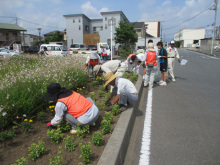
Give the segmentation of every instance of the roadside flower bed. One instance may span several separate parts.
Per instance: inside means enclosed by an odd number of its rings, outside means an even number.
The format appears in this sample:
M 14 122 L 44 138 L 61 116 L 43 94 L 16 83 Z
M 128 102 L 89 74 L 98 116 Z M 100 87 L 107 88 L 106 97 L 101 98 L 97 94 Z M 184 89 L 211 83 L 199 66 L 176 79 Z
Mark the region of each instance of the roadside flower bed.
M 14 165 L 21 164 L 74 164 L 97 164 L 98 160 L 102 153 L 107 142 L 110 137 L 120 115 L 119 109 L 119 105 L 114 105 L 111 111 L 105 112 L 106 106 L 103 101 L 109 97 L 110 93 L 108 89 L 103 87 L 104 81 L 103 77 L 98 77 L 92 82 L 88 84 L 88 76 L 82 69 L 85 59 L 76 59 L 71 58 L 47 59 L 45 63 L 47 66 L 40 65 L 41 58 L 31 64 L 34 67 L 30 67 L 28 63 L 25 63 L 27 70 L 33 74 L 28 76 L 34 76 L 26 80 L 17 81 L 6 87 L 5 86 L 0 90 L 5 92 L 5 95 L 0 94 L 0 99 L 6 100 L 6 104 L 2 104 L 0 115 L 1 130 L 0 135 L 0 144 L 5 144 L 0 146 L 0 156 L 2 159 L 4 164 L 10 164 L 14 163 Z M 94 127 L 88 126 L 82 127 L 77 125 L 77 135 L 72 135 L 68 132 L 71 128 L 67 122 L 62 121 L 56 129 L 47 129 L 45 124 L 53 118 L 55 105 L 53 102 L 49 103 L 45 102 L 42 98 L 46 92 L 47 85 L 53 82 L 59 82 L 63 86 L 69 89 L 72 89 L 80 93 L 86 97 L 91 97 L 95 102 L 100 111 L 100 115 Z M 42 75 L 38 75 L 39 79 L 36 84 L 35 82 L 37 74 L 34 75 L 33 68 L 37 69 L 38 63 L 42 71 L 45 70 Z M 130 79 L 133 82 L 137 80 L 137 75 L 132 72 L 125 73 L 125 77 Z M 76 64 L 68 67 L 64 66 L 60 68 L 57 72 L 52 72 L 57 68 L 52 65 L 55 64 L 62 66 L 66 59 L 68 64 Z M 12 122 L 13 126 L 9 132 L 4 128 Z M 13 74 L 15 78 L 21 74 L 17 68 Z M 51 74 L 55 74 L 59 71 L 59 79 L 54 78 Z M 47 69 L 52 69 L 50 75 L 47 74 Z M 7 66 L 3 66 L 4 70 L 6 70 Z M 69 76 L 75 77 L 64 79 Z M 16 65 L 16 61 L 13 61 L 14 65 Z M 78 63 L 74 63 L 75 59 Z M 68 82 L 70 78 L 72 82 Z M 12 95 L 16 93 L 16 97 Z M 57 62 L 52 63 L 53 60 Z M 22 63 L 20 66 L 24 66 Z M 80 60 L 82 60 L 81 65 Z M 8 99 L 7 94 L 9 94 Z

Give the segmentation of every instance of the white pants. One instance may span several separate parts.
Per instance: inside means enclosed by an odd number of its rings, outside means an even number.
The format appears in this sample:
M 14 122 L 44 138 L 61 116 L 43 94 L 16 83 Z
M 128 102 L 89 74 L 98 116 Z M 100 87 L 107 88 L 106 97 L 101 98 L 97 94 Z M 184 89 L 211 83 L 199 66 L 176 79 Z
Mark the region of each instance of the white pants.
M 147 85 L 149 82 L 149 87 L 153 87 L 154 77 L 155 75 L 155 71 L 154 67 L 150 68 L 146 67 L 146 74 L 144 76 L 144 86 L 148 86 Z
M 172 79 L 175 79 L 173 71 L 174 70 L 174 66 L 175 58 L 168 58 L 168 69 L 167 73 L 171 75 Z

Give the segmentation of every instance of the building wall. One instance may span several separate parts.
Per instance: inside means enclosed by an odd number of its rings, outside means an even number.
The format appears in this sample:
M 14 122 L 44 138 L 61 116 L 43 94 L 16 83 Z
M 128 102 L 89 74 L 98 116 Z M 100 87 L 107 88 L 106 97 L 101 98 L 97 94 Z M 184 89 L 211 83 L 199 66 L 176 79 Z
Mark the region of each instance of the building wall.
M 83 25 L 82 16 L 73 16 L 71 17 L 66 17 L 66 25 L 67 41 L 67 47 L 70 48 L 70 45 L 73 43 L 83 43 Z M 74 18 L 75 22 L 73 24 L 73 20 Z M 80 18 L 80 23 L 79 21 Z M 80 26 L 80 30 L 79 28 Z
M 98 33 L 100 30 L 101 32 L 101 26 L 103 30 L 103 21 L 102 20 L 96 21 L 98 20 L 93 21 L 93 19 L 90 23 L 90 32 L 91 34 Z M 94 33 L 93 28 L 94 27 L 96 27 L 96 31 Z
M 155 38 L 160 37 L 160 22 L 145 22 L 145 24 L 148 24 L 147 29 L 147 33 L 155 37 Z

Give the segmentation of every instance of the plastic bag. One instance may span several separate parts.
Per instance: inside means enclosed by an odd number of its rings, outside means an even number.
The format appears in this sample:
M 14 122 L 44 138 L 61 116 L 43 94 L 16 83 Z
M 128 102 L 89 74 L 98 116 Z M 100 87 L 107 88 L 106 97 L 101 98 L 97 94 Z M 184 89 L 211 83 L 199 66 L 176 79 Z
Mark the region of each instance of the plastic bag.
M 185 65 L 188 61 L 189 60 L 183 59 L 180 61 L 180 64 L 181 66 Z

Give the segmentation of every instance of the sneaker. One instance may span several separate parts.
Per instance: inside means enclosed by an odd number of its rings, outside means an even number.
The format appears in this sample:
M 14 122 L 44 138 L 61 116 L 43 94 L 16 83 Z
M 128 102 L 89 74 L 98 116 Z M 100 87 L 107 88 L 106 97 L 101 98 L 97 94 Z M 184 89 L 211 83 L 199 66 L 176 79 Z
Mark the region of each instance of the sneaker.
M 171 80 L 174 82 L 176 82 L 175 78 Z
M 72 127 L 72 129 L 70 131 L 71 134 L 76 134 L 77 132 L 77 128 L 76 127 Z
M 127 106 L 123 106 L 119 109 L 121 112 L 125 112 L 123 111 L 127 110 Z
M 161 80 L 157 83 L 160 84 L 164 82 L 165 81 Z
M 167 84 L 168 83 L 164 82 L 158 85 L 162 86 L 166 86 Z

